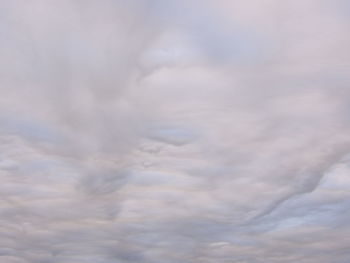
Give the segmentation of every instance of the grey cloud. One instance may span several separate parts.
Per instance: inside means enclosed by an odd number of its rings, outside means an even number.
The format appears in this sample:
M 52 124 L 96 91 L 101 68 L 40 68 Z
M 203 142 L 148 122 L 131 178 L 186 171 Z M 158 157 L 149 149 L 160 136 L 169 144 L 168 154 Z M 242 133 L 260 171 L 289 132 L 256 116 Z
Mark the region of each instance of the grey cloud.
M 348 53 L 349 39 L 347 35 L 349 20 L 344 13 L 345 1 L 231 1 L 224 0 L 156 1 L 65 0 L 61 1 L 0 1 L 0 178 L 0 262 L 13 263 L 78 263 L 153 262 L 170 263 L 258 262 L 344 263 L 349 261 L 349 153 L 350 149 Z

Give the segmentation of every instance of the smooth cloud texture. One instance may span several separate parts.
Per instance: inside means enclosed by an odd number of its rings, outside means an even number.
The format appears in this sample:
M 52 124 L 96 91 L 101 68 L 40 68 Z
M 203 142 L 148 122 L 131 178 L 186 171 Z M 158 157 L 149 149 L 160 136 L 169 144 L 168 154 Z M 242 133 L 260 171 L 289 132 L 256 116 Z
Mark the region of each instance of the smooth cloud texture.
M 350 179 L 349 70 L 348 3 L 340 0 L 233 1 L 229 0 L 184 1 L 136 0 L 59 0 L 0 0 L 0 83 L 0 261 L 7 263 L 123 263 L 129 262 L 152 263 L 214 263 L 218 262 L 253 263 L 347 263 L 350 259 L 349 238 Z

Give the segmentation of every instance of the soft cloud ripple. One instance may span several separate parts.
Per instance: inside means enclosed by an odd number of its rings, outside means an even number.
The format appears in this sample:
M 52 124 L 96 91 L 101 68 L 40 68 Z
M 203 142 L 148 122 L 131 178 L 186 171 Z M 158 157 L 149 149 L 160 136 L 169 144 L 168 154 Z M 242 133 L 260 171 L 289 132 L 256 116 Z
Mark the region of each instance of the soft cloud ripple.
M 350 185 L 349 58 L 349 20 L 346 14 L 347 1 L 301 0 L 234 1 L 230 0 L 181 1 L 135 0 L 130 1 L 92 0 L 29 1 L 15 0 L 0 0 L 0 238 L 0 263 L 113 263 L 131 262 L 150 263 L 215 263 L 219 262 L 252 263 L 346 263 L 350 261 Z

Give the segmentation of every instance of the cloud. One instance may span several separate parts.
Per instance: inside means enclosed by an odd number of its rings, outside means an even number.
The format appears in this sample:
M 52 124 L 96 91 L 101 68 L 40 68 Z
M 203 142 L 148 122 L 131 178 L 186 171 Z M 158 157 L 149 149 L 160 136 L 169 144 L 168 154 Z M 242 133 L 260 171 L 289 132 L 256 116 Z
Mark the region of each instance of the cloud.
M 0 262 L 100 263 L 131 262 L 193 263 L 236 262 L 308 263 L 349 262 L 349 217 L 346 212 L 349 207 L 349 156 L 350 148 L 348 107 L 349 101 L 348 53 L 349 39 L 347 35 L 349 20 L 344 13 L 345 1 L 247 1 L 146 1 L 140 0 L 126 1 L 24 1 L 0 1 L 0 75 Z

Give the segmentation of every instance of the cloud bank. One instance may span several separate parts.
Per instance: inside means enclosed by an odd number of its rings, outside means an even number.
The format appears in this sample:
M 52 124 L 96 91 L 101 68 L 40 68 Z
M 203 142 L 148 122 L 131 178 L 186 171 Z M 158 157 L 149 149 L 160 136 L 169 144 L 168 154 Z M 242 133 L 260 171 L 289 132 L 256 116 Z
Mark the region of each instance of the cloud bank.
M 242 1 L 222 0 L 188 1 L 152 0 L 59 0 L 0 0 L 0 226 L 0 261 L 7 263 L 214 263 L 218 262 L 253 263 L 347 263 L 350 259 L 350 176 L 350 124 L 349 25 L 349 4 L 343 0 L 290 0 Z

